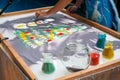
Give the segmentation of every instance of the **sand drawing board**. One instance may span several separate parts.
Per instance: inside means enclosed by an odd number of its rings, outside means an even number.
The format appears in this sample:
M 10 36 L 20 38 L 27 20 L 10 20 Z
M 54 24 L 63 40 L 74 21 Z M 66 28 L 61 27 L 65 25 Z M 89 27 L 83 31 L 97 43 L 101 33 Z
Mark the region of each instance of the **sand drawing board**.
M 95 49 L 94 47 L 96 43 L 97 39 L 98 33 L 103 32 L 82 22 L 78 21 L 78 20 L 63 13 L 59 12 L 54 15 L 50 17 L 46 18 L 39 18 L 36 20 L 34 15 L 17 19 L 9 21 L 7 21 L 4 23 L 0 25 L 0 31 L 3 35 L 4 36 L 9 38 L 9 42 L 12 46 L 19 54 L 23 59 L 29 66 L 32 64 L 36 63 L 36 61 L 40 60 L 41 56 L 41 53 L 47 50 L 52 53 L 54 54 L 52 55 L 59 57 L 60 54 L 63 53 L 64 47 L 66 42 L 71 39 L 79 39 L 84 41 L 90 49 Z M 114 44 L 114 49 L 116 50 L 120 48 L 120 41 L 116 39 L 115 40 L 111 40 Z M 108 38 L 110 37 L 108 36 L 107 36 Z

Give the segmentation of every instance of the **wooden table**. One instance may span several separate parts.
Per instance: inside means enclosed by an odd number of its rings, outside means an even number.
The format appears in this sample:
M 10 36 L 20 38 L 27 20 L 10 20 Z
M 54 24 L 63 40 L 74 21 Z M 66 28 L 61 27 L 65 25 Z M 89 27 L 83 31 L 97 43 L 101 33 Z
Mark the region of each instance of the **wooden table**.
M 37 62 L 33 62 L 33 64 L 32 65 L 24 61 L 24 57 L 21 57 L 21 52 L 20 52 L 16 49 L 14 45 L 12 45 L 10 41 L 5 40 L 1 42 L 1 48 L 5 51 L 4 54 L 0 54 L 0 59 L 2 59 L 1 63 L 5 66 L 7 65 L 3 63 L 10 63 L 2 58 L 3 55 L 7 55 L 8 59 L 9 61 L 9 59 L 13 61 L 15 65 L 11 65 L 14 67 L 15 66 L 17 66 L 20 70 L 20 74 L 24 75 L 26 76 L 17 75 L 17 74 L 13 77 L 16 77 L 13 79 L 8 77 L 9 79 L 10 80 L 15 80 L 15 78 L 17 79 L 18 77 L 15 76 L 23 77 L 26 77 L 19 80 L 23 80 L 27 78 L 30 80 L 36 80 L 34 79 L 43 80 L 50 80 L 54 79 L 59 80 L 73 80 L 79 78 L 82 80 L 90 80 L 90 78 L 94 80 L 103 80 L 101 79 L 109 80 L 113 80 L 115 79 L 112 78 L 116 76 L 115 80 L 118 80 L 120 78 L 118 73 L 120 73 L 120 55 L 119 57 L 120 48 L 116 50 L 115 49 L 115 54 L 114 59 L 108 62 L 102 60 L 102 56 L 101 59 L 100 64 L 94 67 L 95 66 L 90 66 L 89 68 L 85 70 L 72 73 L 68 72 L 64 66 L 62 65 L 57 68 L 56 68 L 58 72 L 52 73 L 54 74 L 47 75 L 40 72 L 41 68 L 41 62 L 39 62 L 39 59 Z M 107 28 L 106 27 L 89 20 L 86 19 L 75 14 L 67 14 L 64 9 L 63 11 L 59 12 L 60 13 L 64 14 L 68 16 L 72 16 L 74 19 L 90 26 L 94 29 L 92 30 L 96 30 L 104 32 L 107 34 L 107 40 L 111 40 L 113 41 L 115 40 L 120 41 L 120 33 L 117 32 Z M 0 24 L 4 24 L 4 22 L 9 21 L 9 22 L 20 18 L 28 17 L 34 15 L 34 12 L 40 10 L 46 10 L 52 8 L 50 7 L 46 7 L 44 8 L 36 9 L 23 11 L 10 13 L 4 14 L 0 16 L 1 20 L 2 20 Z M 2 67 L 3 69 L 4 70 L 6 69 L 6 71 L 8 70 L 12 70 L 8 72 L 14 72 L 11 66 L 9 67 L 6 68 L 11 68 L 9 69 L 4 68 L 6 67 Z M 60 62 L 59 59 L 55 60 L 55 65 L 57 66 L 62 63 Z M 4 34 L 2 32 L 0 36 L 2 40 L 3 39 L 6 37 L 8 37 Z M 8 80 L 7 77 L 6 76 L 9 76 L 9 74 L 5 73 L 4 74 L 5 78 L 6 77 L 6 79 L 4 80 Z M 15 36 L 7 36 L 11 38 Z M 104 76 L 101 78 L 100 77 L 100 76 Z M 118 43 L 118 47 L 120 47 L 119 45 Z M 64 71 L 66 72 L 62 72 L 62 70 Z M 17 73 L 16 71 L 13 73 Z M 27 50 L 27 49 L 28 48 L 24 49 Z M 115 75 L 112 74 L 114 73 Z M 13 40 L 14 42 L 14 39 Z

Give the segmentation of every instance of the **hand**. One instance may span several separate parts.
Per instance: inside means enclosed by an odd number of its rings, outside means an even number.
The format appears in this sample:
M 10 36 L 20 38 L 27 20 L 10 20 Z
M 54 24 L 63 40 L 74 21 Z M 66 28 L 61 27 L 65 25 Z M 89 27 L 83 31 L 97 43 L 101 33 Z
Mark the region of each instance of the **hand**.
M 78 7 L 74 5 L 71 5 L 73 6 L 69 6 L 67 9 L 67 12 L 70 13 L 72 13 L 78 9 Z
M 43 11 L 37 11 L 35 14 L 36 18 L 40 17 L 44 17 L 42 18 L 47 17 L 49 16 L 47 12 Z

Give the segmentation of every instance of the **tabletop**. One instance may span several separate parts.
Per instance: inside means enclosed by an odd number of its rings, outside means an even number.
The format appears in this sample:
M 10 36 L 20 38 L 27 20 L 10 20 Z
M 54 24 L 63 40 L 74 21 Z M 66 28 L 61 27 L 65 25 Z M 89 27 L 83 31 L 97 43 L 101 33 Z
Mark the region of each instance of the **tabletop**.
M 9 39 L 7 40 L 10 44 L 16 51 L 29 67 L 36 76 L 37 76 L 38 80 L 40 79 L 43 80 L 52 80 L 65 75 L 70 74 L 72 73 L 68 71 L 62 63 L 59 56 L 63 53 L 65 45 L 66 42 L 71 39 L 79 39 L 85 41 L 86 44 L 90 51 L 95 50 L 96 50 L 95 46 L 97 39 L 99 33 L 105 33 L 107 41 L 111 41 L 114 45 L 114 58 L 111 60 L 110 61 L 115 60 L 120 58 L 119 54 L 120 50 L 120 40 L 115 37 L 108 34 L 98 29 L 83 22 L 81 22 L 75 18 L 68 15 L 64 13 L 60 12 L 59 12 L 47 18 L 40 18 L 36 21 L 34 14 L 35 13 L 30 13 L 14 16 L 3 17 L 1 18 L 0 27 L 0 32 L 4 37 L 8 37 Z M 56 70 L 53 74 L 47 75 L 43 73 L 42 73 L 41 69 L 42 65 L 42 60 L 43 58 L 41 54 L 45 52 L 46 51 L 52 53 L 54 57 L 54 62 L 56 69 Z M 100 64 L 107 63 L 108 61 L 105 61 L 102 56 L 101 56 L 100 57 Z M 23 36 L 27 33 L 29 35 L 29 34 L 33 34 L 30 36 L 27 36 L 27 38 L 25 40 Z M 101 55 L 102 55 L 102 51 L 100 51 L 100 55 Z M 69 28 L 71 30 L 65 30 Z M 43 37 L 38 36 L 39 34 Z M 88 68 L 93 67 L 95 66 L 91 66 Z M 38 21 L 38 24 L 35 24 L 35 22 L 37 23 Z M 22 27 L 20 26 L 21 24 L 22 26 Z M 44 44 L 48 43 L 47 44 L 47 45 Z M 50 33 L 49 31 L 50 29 Z M 22 34 L 22 38 L 21 36 Z

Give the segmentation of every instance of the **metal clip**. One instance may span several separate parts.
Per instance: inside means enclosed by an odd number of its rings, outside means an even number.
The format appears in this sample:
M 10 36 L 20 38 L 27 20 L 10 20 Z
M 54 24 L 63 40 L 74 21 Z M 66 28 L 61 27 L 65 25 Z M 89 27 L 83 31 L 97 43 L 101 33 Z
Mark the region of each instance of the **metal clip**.
M 6 38 L 1 39 L 0 37 L 0 43 L 4 40 L 10 39 L 6 37 Z

